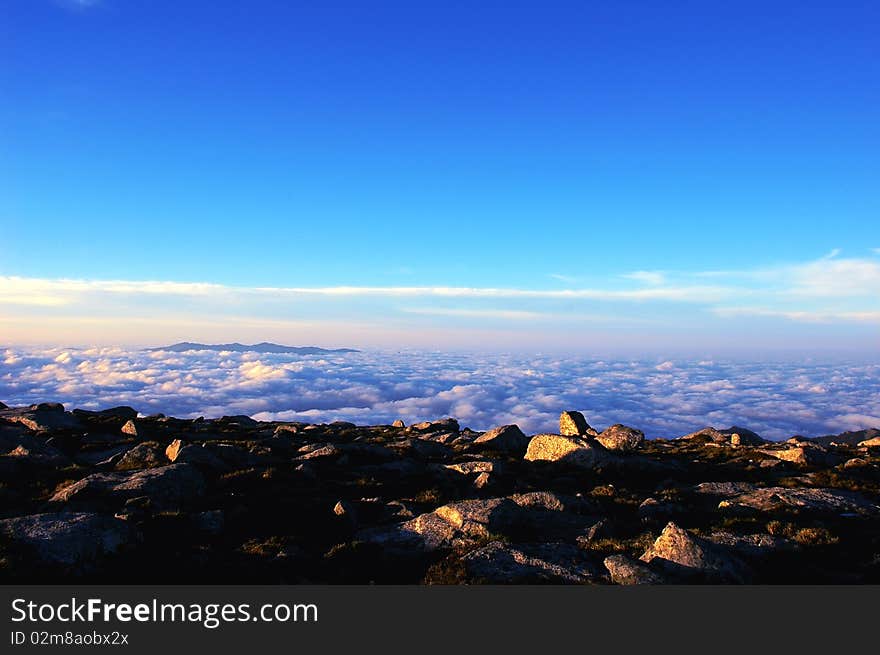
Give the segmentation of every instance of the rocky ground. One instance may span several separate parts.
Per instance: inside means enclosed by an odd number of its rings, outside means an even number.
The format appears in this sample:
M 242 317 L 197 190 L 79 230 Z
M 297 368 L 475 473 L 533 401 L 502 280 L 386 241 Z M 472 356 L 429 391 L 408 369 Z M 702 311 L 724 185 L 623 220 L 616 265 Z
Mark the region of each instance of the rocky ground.
M 133 408 L 69 412 L 57 403 L 10 409 L 0 403 L 0 578 L 1 582 L 214 583 L 572 583 L 576 584 L 751 583 L 880 583 L 880 431 L 870 430 L 809 440 L 797 437 L 774 444 L 743 428 L 707 429 L 672 440 L 644 440 L 640 431 L 619 424 L 599 433 L 576 411 L 561 414 L 559 434 L 525 435 L 514 425 L 482 433 L 460 428 L 454 418 L 408 426 L 258 422 L 244 416 L 189 420 L 160 416 L 140 417 Z

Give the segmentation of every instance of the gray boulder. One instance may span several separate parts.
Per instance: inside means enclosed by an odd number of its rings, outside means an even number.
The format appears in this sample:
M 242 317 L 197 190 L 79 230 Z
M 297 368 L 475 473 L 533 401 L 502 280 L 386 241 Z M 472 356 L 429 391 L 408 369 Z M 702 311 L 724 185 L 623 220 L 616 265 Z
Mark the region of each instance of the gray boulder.
M 521 456 L 525 453 L 529 443 L 529 438 L 521 431 L 517 425 L 505 425 L 486 432 L 472 442 L 475 445 L 503 452 L 507 452 Z
M 653 585 L 666 583 L 667 579 L 662 575 L 654 571 L 645 564 L 622 554 L 607 556 L 603 562 L 610 575 L 612 582 L 619 585 Z
M 494 541 L 465 555 L 461 560 L 468 574 L 488 584 L 518 584 L 541 583 L 564 584 L 582 584 L 592 582 L 597 576 L 596 570 L 584 552 L 573 546 L 561 543 L 517 544 L 509 544 L 498 541 Z
M 78 418 L 71 413 L 65 411 L 63 406 L 59 403 L 41 403 L 27 407 L 0 409 L 0 418 L 12 423 L 18 423 L 33 431 L 56 431 L 79 430 L 82 426 Z
M 29 551 L 41 562 L 45 564 L 66 567 L 82 572 L 93 569 L 103 557 L 113 554 L 137 537 L 130 524 L 110 517 L 93 513 L 59 512 L 32 515 L 0 520 L 0 532 L 14 544 Z
M 766 487 L 757 489 L 719 502 L 719 509 L 748 509 L 761 512 L 796 511 L 836 514 L 854 514 L 865 515 L 876 514 L 880 508 L 859 493 L 833 489 L 809 488 Z
M 123 471 L 158 467 L 166 464 L 163 448 L 158 442 L 143 442 L 126 451 L 116 463 L 114 468 L 119 471 Z
M 594 436 L 598 434 L 587 422 L 583 414 L 577 411 L 563 411 L 560 416 L 559 423 L 559 431 L 561 435 L 568 436 Z
M 633 452 L 639 448 L 644 440 L 644 433 L 636 429 L 625 426 L 621 424 L 615 424 L 608 428 L 597 436 L 596 440 L 600 443 L 607 449 L 614 452 L 625 453 Z
M 175 464 L 129 473 L 122 472 L 93 474 L 60 490 L 49 499 L 52 503 L 66 503 L 73 502 L 117 506 L 134 497 L 147 496 L 156 508 L 177 508 L 204 494 L 205 482 L 200 473 L 190 464 Z
M 530 461 L 545 461 L 558 462 L 577 467 L 590 469 L 607 461 L 608 453 L 600 446 L 598 447 L 586 439 L 578 437 L 549 434 L 534 435 L 530 441 L 524 459 Z
M 749 570 L 741 560 L 721 547 L 680 528 L 677 524 L 670 522 L 655 541 L 640 558 L 643 562 L 660 566 L 665 570 L 683 577 L 698 576 L 712 582 L 745 583 L 749 581 L 751 575 Z

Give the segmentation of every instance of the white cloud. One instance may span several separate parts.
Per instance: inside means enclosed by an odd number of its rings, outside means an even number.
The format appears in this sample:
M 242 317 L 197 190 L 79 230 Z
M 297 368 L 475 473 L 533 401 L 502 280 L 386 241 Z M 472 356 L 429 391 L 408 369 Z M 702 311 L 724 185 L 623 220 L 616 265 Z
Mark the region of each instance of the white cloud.
M 111 348 L 67 349 L 10 349 L 0 352 L 0 400 L 12 406 L 55 399 L 71 407 L 96 408 L 127 404 L 147 414 L 157 412 L 188 417 L 246 413 L 260 419 L 321 421 L 351 420 L 364 424 L 389 423 L 398 417 L 410 422 L 454 416 L 463 424 L 478 430 L 513 422 L 529 433 L 555 429 L 560 411 L 571 408 L 583 411 L 591 424 L 600 429 L 618 421 L 642 429 L 651 437 L 675 437 L 708 425 L 723 427 L 738 423 L 774 439 L 799 434 L 812 436 L 880 425 L 880 364 L 829 364 L 672 361 L 668 362 L 547 355 L 528 356 L 382 351 L 315 357 L 273 354 L 200 352 L 168 353 Z
M 405 313 L 435 316 L 446 316 L 472 318 L 493 318 L 511 320 L 531 320 L 551 318 L 554 315 L 537 312 L 513 310 L 495 309 L 472 309 L 429 307 L 417 307 L 413 308 L 400 308 Z
M 880 323 L 880 311 L 848 312 L 844 311 L 832 312 L 823 310 L 807 311 L 790 311 L 760 307 L 718 307 L 711 310 L 717 315 L 726 317 L 739 316 L 749 316 L 783 318 L 794 321 L 820 323 L 845 322 L 868 323 Z
M 627 279 L 631 279 L 637 281 L 654 286 L 664 285 L 666 281 L 666 277 L 664 273 L 656 271 L 637 271 L 621 276 Z

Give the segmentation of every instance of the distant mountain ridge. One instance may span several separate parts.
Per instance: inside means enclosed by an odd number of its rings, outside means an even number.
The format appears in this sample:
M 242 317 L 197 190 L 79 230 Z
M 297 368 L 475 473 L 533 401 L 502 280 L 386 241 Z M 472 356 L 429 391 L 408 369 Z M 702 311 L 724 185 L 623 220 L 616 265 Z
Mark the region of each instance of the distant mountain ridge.
M 282 345 L 269 342 L 262 342 L 257 344 L 249 345 L 239 343 L 215 344 L 205 344 L 190 342 L 181 342 L 172 345 L 146 349 L 150 351 L 160 351 L 183 352 L 191 350 L 198 350 L 265 353 L 280 353 L 306 355 L 337 354 L 344 353 L 355 353 L 360 351 L 348 348 L 328 349 L 312 346 L 299 347 Z

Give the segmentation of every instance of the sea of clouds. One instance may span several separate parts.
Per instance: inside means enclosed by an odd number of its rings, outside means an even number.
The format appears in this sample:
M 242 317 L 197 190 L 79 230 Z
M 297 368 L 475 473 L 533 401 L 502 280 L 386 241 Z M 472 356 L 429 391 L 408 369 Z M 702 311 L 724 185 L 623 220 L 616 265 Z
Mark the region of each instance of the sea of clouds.
M 246 414 L 262 420 L 325 422 L 347 420 L 362 424 L 386 424 L 398 418 L 411 422 L 454 416 L 465 426 L 480 430 L 514 422 L 528 433 L 555 430 L 562 409 L 582 410 L 591 424 L 600 429 L 617 422 L 642 429 L 648 437 L 676 437 L 708 425 L 720 428 L 736 424 L 754 430 L 768 438 L 781 439 L 797 434 L 815 436 L 880 426 L 880 364 L 603 359 L 579 357 L 376 351 L 318 356 L 200 351 L 180 353 L 109 348 L 40 350 L 11 348 L 0 351 L 0 400 L 11 406 L 58 400 L 70 408 L 96 409 L 129 404 L 141 412 L 187 417 Z

